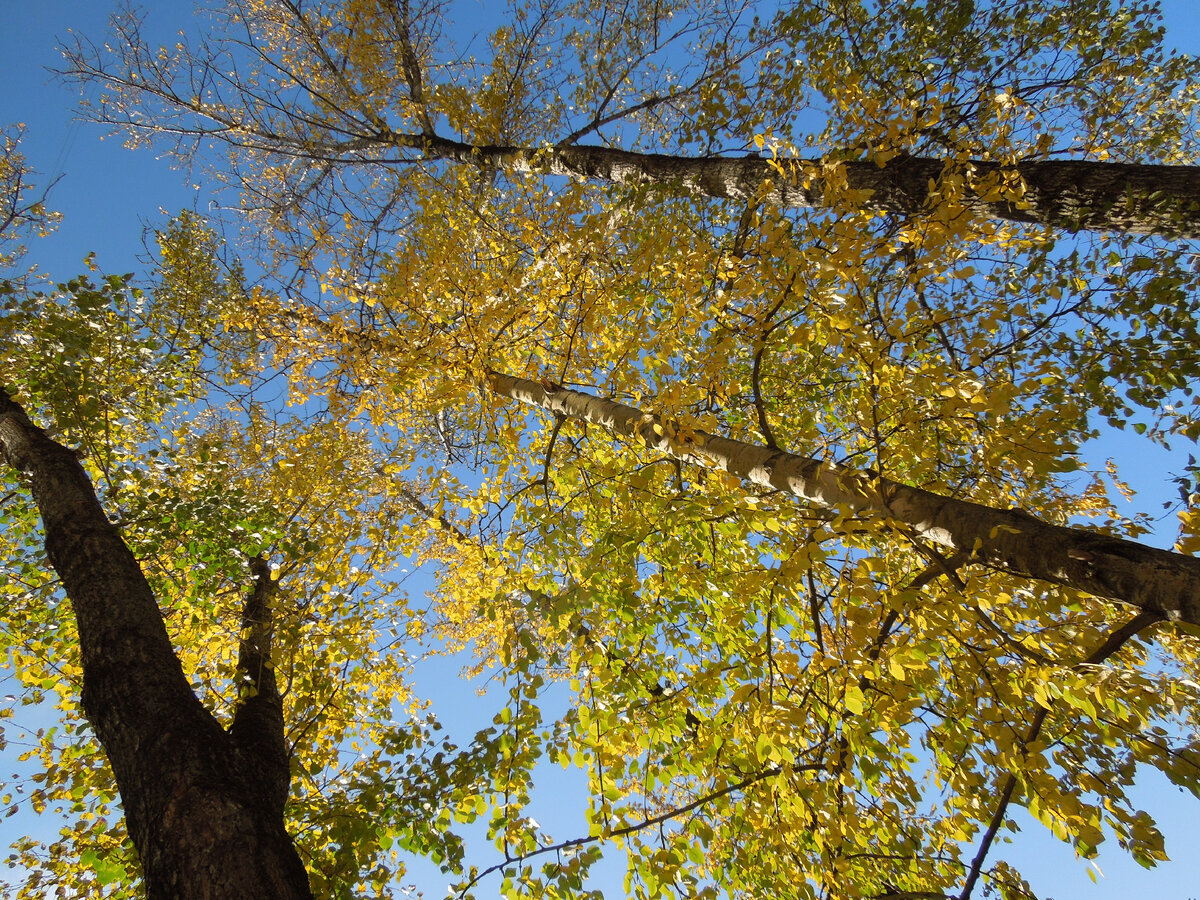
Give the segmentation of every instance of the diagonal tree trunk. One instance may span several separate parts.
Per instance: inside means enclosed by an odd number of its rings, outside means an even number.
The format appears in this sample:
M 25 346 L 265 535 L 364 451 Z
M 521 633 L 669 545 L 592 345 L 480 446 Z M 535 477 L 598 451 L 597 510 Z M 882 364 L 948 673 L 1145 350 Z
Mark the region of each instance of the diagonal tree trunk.
M 546 135 L 537 147 L 472 144 L 438 134 L 427 102 L 430 96 L 411 37 L 411 18 L 407 6 L 397 20 L 398 61 L 416 117 L 415 131 L 391 128 L 377 110 L 395 100 L 366 93 L 337 61 L 343 52 L 327 44 L 294 2 L 283 13 L 299 36 L 318 80 L 334 86 L 331 94 L 314 90 L 283 102 L 273 86 L 260 85 L 250 73 L 228 72 L 226 56 L 199 55 L 187 60 L 191 78 L 178 79 L 142 41 L 137 19 L 120 26 L 113 43 L 122 45 L 112 62 L 101 48 L 83 41 L 65 49 L 67 77 L 104 88 L 110 101 L 86 113 L 98 121 L 142 134 L 159 133 L 182 141 L 219 141 L 250 152 L 272 154 L 299 162 L 297 191 L 311 186 L 310 173 L 340 167 L 404 166 L 429 161 L 449 161 L 483 168 L 627 184 L 671 184 L 706 197 L 744 200 L 757 197 L 791 209 L 829 206 L 825 158 L 768 160 L 757 156 L 689 156 L 639 152 L 575 142 L 575 136 Z M 1012 165 L 978 158 L 964 163 L 983 184 L 992 176 L 1016 172 L 1024 190 L 1019 202 L 982 196 L 965 184 L 961 201 L 980 215 L 1007 221 L 1065 229 L 1154 234 L 1200 239 L 1200 166 L 1149 165 L 1081 160 L 1025 160 Z M 841 161 L 847 189 L 867 192 L 866 208 L 908 216 L 922 211 L 949 161 L 900 153 L 882 165 L 871 158 Z M 232 100 L 222 101 L 196 88 L 211 81 L 228 84 Z M 259 52 L 250 18 L 241 17 L 248 41 L 242 48 Z M 656 94 L 627 112 L 667 101 Z M 303 85 L 309 78 L 296 71 L 294 81 Z M 782 173 L 811 173 L 811 178 L 790 177 Z
M 1004 510 L 942 496 L 847 467 L 701 432 L 677 431 L 659 417 L 636 408 L 555 385 L 492 372 L 489 385 L 497 394 L 575 419 L 597 424 L 619 434 L 644 441 L 653 450 L 684 460 L 731 473 L 751 483 L 790 493 L 818 507 L 880 515 L 896 528 L 984 565 L 1126 603 L 1170 620 L 1200 625 L 1200 559 L 1103 534 L 1050 524 L 1020 510 Z
M 110 761 L 122 799 L 129 834 L 141 860 L 149 900 L 211 900 L 215 898 L 311 898 L 307 874 L 284 827 L 283 802 L 288 788 L 280 700 L 266 662 L 270 647 L 262 632 L 272 586 L 265 564 L 255 564 L 256 586 L 247 604 L 248 635 L 243 639 L 242 665 L 256 667 L 247 673 L 255 693 L 238 711 L 231 734 L 225 731 L 192 692 L 169 640 L 157 603 L 136 559 L 106 515 L 77 456 L 33 424 L 19 405 L 0 387 L 0 456 L 25 476 L 42 515 L 47 556 L 64 584 L 76 617 L 83 662 L 82 706 Z
M 552 175 L 617 184 L 676 186 L 699 196 L 746 201 L 755 198 L 786 208 L 820 208 L 829 206 L 826 160 L 794 158 L 773 160 L 753 155 L 692 157 L 562 142 L 539 147 L 472 144 L 435 134 L 432 129 L 419 133 L 392 130 L 378 117 L 365 121 L 348 109 L 336 128 L 323 128 L 297 112 L 271 123 L 255 113 L 256 96 L 247 94 L 247 107 L 217 107 L 180 94 L 166 81 L 149 88 L 144 79 L 113 73 L 78 49 L 68 53 L 70 67 L 63 73 L 83 82 L 93 81 L 135 95 L 145 91 L 170 109 L 163 122 L 149 123 L 133 115 L 97 114 L 95 120 L 141 133 L 158 131 L 224 143 L 255 153 L 271 154 L 303 163 L 298 172 L 444 161 L 515 173 Z M 1025 160 L 1012 164 L 976 159 L 964 163 L 975 177 L 962 186 L 961 203 L 979 215 L 1003 221 L 1074 231 L 1085 230 L 1158 235 L 1171 238 L 1200 239 L 1200 166 L 1119 163 L 1088 160 Z M 866 192 L 864 208 L 906 216 L 921 213 L 949 164 L 945 159 L 899 154 L 882 165 L 872 159 L 846 159 L 838 164 L 843 189 Z M 1019 175 L 1020 202 L 979 194 L 971 184 L 991 185 L 1011 174 Z
M 1006 200 L 986 200 L 968 187 L 961 202 L 983 216 L 1019 223 L 1045 225 L 1068 230 L 1099 230 L 1200 239 L 1200 166 L 1143 165 L 1076 160 L 1029 160 L 1008 168 L 997 161 L 970 161 L 975 177 L 983 180 L 1015 169 L 1026 190 L 1020 205 Z M 434 136 L 388 133 L 380 138 L 403 148 L 419 150 L 428 159 L 504 167 L 515 172 L 558 175 L 621 184 L 677 184 L 694 193 L 714 198 L 748 200 L 759 196 L 765 182 L 772 183 L 765 200 L 788 208 L 816 208 L 828 205 L 824 181 L 818 176 L 807 184 L 780 174 L 782 169 L 822 171 L 822 160 L 782 160 L 778 163 L 757 156 L 696 158 L 673 155 L 640 153 L 598 146 L 568 145 L 541 149 L 473 145 Z M 907 216 L 920 212 L 945 168 L 944 160 L 900 155 L 881 166 L 872 160 L 849 160 L 842 163 L 848 189 L 871 192 L 865 208 Z

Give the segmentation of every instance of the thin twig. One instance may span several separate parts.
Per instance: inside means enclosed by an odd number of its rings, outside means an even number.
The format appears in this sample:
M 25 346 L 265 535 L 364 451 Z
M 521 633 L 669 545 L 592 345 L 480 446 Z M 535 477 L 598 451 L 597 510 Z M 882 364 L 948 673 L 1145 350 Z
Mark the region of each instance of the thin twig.
M 470 889 L 485 877 L 514 863 L 519 863 L 540 855 L 586 845 L 608 839 L 620 837 L 662 824 L 691 812 L 713 801 L 783 772 L 783 766 L 773 766 L 741 781 L 705 795 L 684 806 L 675 808 L 657 816 L 649 817 L 639 822 L 611 830 L 604 834 L 575 838 L 542 847 L 536 850 L 513 857 L 475 873 L 470 880 L 461 885 L 456 896 L 464 897 Z M 802 766 L 792 766 L 789 771 L 825 771 L 828 767 L 821 762 Z

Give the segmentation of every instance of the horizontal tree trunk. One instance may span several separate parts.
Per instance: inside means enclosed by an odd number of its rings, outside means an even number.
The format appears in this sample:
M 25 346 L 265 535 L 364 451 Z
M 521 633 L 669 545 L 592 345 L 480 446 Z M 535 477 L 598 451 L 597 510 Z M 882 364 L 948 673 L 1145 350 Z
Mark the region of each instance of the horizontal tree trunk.
M 31 423 L 22 408 L 0 387 L 0 456 L 27 478 L 42 517 L 47 555 L 62 581 L 76 617 L 83 662 L 82 706 L 111 764 L 123 804 L 129 834 L 141 860 L 149 900 L 208 900 L 234 897 L 311 898 L 307 874 L 284 827 L 278 784 L 262 785 L 261 770 L 194 695 L 174 653 L 156 601 L 136 559 L 102 509 L 88 477 L 75 455 Z
M 497 394 L 569 417 L 596 424 L 619 434 L 643 440 L 650 448 L 677 458 L 731 473 L 753 484 L 786 492 L 822 508 L 881 515 L 896 526 L 950 551 L 968 554 L 971 560 L 1009 572 L 1129 604 L 1171 620 L 1200 625 L 1200 559 L 1081 529 L 1053 525 L 1020 510 L 1005 510 L 950 498 L 839 465 L 697 431 L 680 437 L 660 417 L 632 407 L 559 386 L 491 372 L 490 384 Z
M 1132 164 L 1074 160 L 1030 160 L 1009 168 L 999 162 L 975 160 L 968 163 L 979 180 L 1016 168 L 1026 188 L 1020 205 L 1005 200 L 986 200 L 968 189 L 961 201 L 981 215 L 1019 223 L 1046 225 L 1068 230 L 1094 230 L 1152 234 L 1193 239 L 1200 238 L 1200 167 Z M 818 208 L 828 205 L 823 181 L 818 177 L 806 185 L 784 176 L 775 162 L 758 156 L 697 158 L 663 154 L 639 153 L 605 147 L 572 145 L 539 149 L 473 145 L 442 138 L 392 133 L 386 138 L 399 146 L 422 151 L 428 158 L 497 166 L 515 172 L 558 175 L 621 184 L 679 184 L 698 195 L 746 201 L 759 195 L 765 181 L 773 184 L 765 199 L 786 208 Z M 900 155 L 882 166 L 871 160 L 843 161 L 848 188 L 870 192 L 865 208 L 903 215 L 919 214 L 947 164 L 940 159 Z M 821 170 L 822 160 L 782 160 L 783 165 Z

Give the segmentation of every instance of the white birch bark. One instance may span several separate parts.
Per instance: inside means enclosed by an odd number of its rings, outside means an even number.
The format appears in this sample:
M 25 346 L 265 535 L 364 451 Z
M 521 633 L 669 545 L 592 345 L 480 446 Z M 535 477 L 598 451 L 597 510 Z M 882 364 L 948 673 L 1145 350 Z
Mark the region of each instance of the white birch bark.
M 985 182 L 1013 170 L 1019 177 L 1025 191 L 1019 202 L 1003 199 L 985 199 L 966 184 L 960 202 L 981 216 L 1018 223 L 1045 225 L 1070 231 L 1089 230 L 1161 235 L 1174 238 L 1200 239 L 1200 167 L 1134 164 L 1083 160 L 1024 160 L 1009 168 L 995 161 L 973 160 L 968 164 L 975 177 Z M 533 175 L 548 174 L 620 184 L 673 183 L 696 195 L 749 202 L 753 197 L 786 208 L 817 208 L 830 205 L 823 177 L 823 159 L 781 159 L 782 166 L 758 156 L 700 158 L 666 154 L 642 153 L 600 146 L 572 145 L 541 148 L 477 146 L 443 138 L 389 133 L 386 140 L 402 148 L 420 151 L 425 157 L 477 165 L 485 163 L 514 172 Z M 866 192 L 863 208 L 907 216 L 922 213 L 933 186 L 944 172 L 946 160 L 900 155 L 882 166 L 869 159 L 848 160 L 840 163 L 848 190 Z M 799 172 L 806 169 L 818 174 L 806 181 L 782 174 L 781 170 Z
M 967 553 L 972 561 L 1023 576 L 1084 591 L 1095 596 L 1123 602 L 1170 619 L 1200 626 L 1200 559 L 1151 547 L 1111 535 L 1051 524 L 1019 509 L 1006 510 L 943 496 L 848 467 L 698 431 L 684 441 L 671 436 L 673 429 L 659 417 L 637 408 L 543 382 L 491 372 L 489 385 L 497 394 L 569 417 L 599 425 L 617 434 L 640 439 L 652 450 L 701 466 L 725 471 L 755 485 L 785 492 L 820 508 L 883 516 L 898 532 L 908 532 L 951 553 Z

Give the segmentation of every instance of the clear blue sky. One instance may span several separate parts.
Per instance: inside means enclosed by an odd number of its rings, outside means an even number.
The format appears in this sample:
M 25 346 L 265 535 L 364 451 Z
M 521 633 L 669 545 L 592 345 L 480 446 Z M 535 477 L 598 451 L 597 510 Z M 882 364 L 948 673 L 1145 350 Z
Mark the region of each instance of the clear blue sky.
M 116 138 L 101 139 L 103 131 L 94 125 L 73 123 L 74 93 L 46 70 L 60 63 L 54 48 L 73 31 L 90 36 L 101 36 L 113 4 L 104 0 L 2 0 L 4 13 L 0 41 L 4 78 L 0 93 L 0 124 L 25 123 L 23 150 L 41 175 L 40 184 L 58 178 L 49 203 L 65 215 L 57 234 L 33 244 L 31 258 L 61 281 L 81 270 L 83 256 L 94 251 L 102 268 L 112 272 L 137 271 L 146 227 L 183 208 L 208 209 L 209 195 L 148 150 L 127 151 Z M 1040 895 L 1118 900 L 1146 895 L 1163 900 L 1179 900 L 1200 895 L 1200 855 L 1194 851 L 1195 822 L 1200 820 L 1200 805 L 1160 780 L 1145 779 L 1141 804 L 1160 821 L 1173 862 L 1147 873 L 1113 847 L 1105 848 L 1098 862 L 1106 877 L 1094 887 L 1069 847 L 1058 843 L 1039 825 L 1030 822 L 1013 853 L 1008 847 L 1000 852 L 1018 864 Z M 1156 511 L 1162 499 L 1171 499 L 1164 473 L 1180 468 L 1179 461 L 1131 436 L 1111 436 L 1095 449 L 1097 458 L 1116 457 L 1125 476 L 1144 492 L 1137 508 Z M 1181 50 L 1200 53 L 1200 10 L 1187 0 L 1164 2 L 1169 43 Z M 191 4 L 180 0 L 155 0 L 149 21 L 152 37 L 168 41 L 175 29 L 192 25 Z M 582 794 L 564 787 L 552 796 L 573 809 L 560 810 L 566 820 L 581 824 Z M 0 767 L 8 774 L 16 765 L 12 748 L 0 753 Z M 1158 542 L 1169 546 L 1173 522 L 1167 521 Z M 437 896 L 438 883 L 422 883 L 428 896 Z M 553 830 L 558 838 L 576 830 L 573 825 Z M 467 704 L 467 708 L 490 709 L 492 704 Z M 480 896 L 491 893 L 485 884 Z

